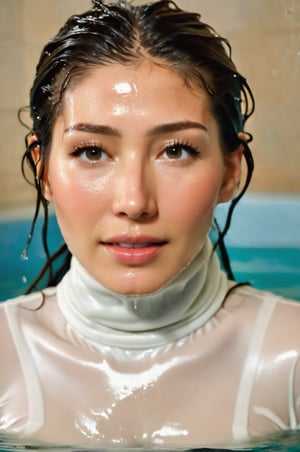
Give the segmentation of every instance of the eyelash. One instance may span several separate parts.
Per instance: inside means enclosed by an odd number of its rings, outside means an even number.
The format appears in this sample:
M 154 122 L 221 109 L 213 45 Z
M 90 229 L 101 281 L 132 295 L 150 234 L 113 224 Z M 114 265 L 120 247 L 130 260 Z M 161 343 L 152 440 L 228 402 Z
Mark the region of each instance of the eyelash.
M 163 152 L 168 152 L 166 151 L 173 149 L 171 148 L 176 148 L 176 149 L 185 151 L 186 152 L 193 158 L 200 158 L 201 154 L 201 153 L 197 148 L 187 141 L 183 141 L 177 140 L 173 142 L 172 142 L 166 146 Z
M 200 158 L 201 152 L 195 148 L 192 144 L 187 141 L 176 140 L 176 141 L 170 143 L 165 146 L 162 153 L 163 154 L 173 149 L 173 150 L 186 152 L 190 157 L 195 159 Z M 83 153 L 93 149 L 98 151 L 100 157 L 95 159 L 86 159 L 92 162 L 96 162 L 100 160 L 102 155 L 104 154 L 107 156 L 108 154 L 105 148 L 97 143 L 87 142 L 88 143 L 83 143 L 77 146 L 70 152 L 70 156 L 75 157 L 80 157 Z M 170 160 L 178 160 L 180 159 L 175 157 L 174 159 L 170 158 Z
M 90 142 L 86 142 L 88 143 L 83 143 L 77 146 L 71 151 L 69 155 L 73 157 L 79 157 L 85 152 L 87 152 L 94 149 L 98 151 L 100 155 L 102 154 L 106 154 L 107 156 L 107 152 L 103 146 L 96 143 Z M 96 162 L 101 159 L 94 159 L 96 160 L 90 159 L 91 162 L 95 161 Z

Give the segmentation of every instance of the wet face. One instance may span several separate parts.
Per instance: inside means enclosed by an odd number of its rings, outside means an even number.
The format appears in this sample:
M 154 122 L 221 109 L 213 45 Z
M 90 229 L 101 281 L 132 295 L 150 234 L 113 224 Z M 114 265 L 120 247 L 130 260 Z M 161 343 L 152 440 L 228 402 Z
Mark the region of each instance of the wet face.
M 198 88 L 190 89 L 175 72 L 144 61 L 139 67 L 127 67 L 117 64 L 96 69 L 84 78 L 66 93 L 63 110 L 54 127 L 52 144 L 44 182 L 44 194 L 47 199 L 54 202 L 59 225 L 70 250 L 91 275 L 112 291 L 122 294 L 146 294 L 157 290 L 174 278 L 195 256 L 201 248 L 211 224 L 216 203 L 229 200 L 239 179 L 240 157 L 238 151 L 228 158 L 223 156 L 220 146 L 217 125 L 210 111 L 205 93 Z

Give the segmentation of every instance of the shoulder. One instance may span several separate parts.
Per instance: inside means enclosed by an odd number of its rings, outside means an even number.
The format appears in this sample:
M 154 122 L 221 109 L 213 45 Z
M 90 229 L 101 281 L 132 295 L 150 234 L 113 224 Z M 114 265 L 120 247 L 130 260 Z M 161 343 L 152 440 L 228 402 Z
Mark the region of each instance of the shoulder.
M 27 418 L 26 410 L 27 402 L 27 382 L 34 377 L 34 372 L 32 372 L 32 361 L 31 348 L 28 341 L 29 321 L 29 317 L 33 312 L 37 312 L 38 307 L 42 305 L 45 300 L 52 296 L 53 290 L 46 290 L 45 293 L 36 293 L 29 295 L 21 296 L 0 303 L 0 329 L 1 333 L 0 350 L 0 366 L 1 370 L 0 375 L 0 431 L 5 432 L 10 428 L 22 428 L 23 423 Z
M 33 309 L 37 309 L 40 303 L 45 301 L 45 299 L 49 299 L 53 298 L 56 294 L 56 287 L 51 287 L 43 290 L 26 295 L 21 295 L 15 298 L 11 298 L 4 301 L 0 302 L 0 311 L 1 315 L 8 310 L 12 310 L 18 308 L 24 308 Z
M 300 302 L 287 299 L 271 293 L 245 286 L 233 289 L 226 299 L 224 305 L 233 319 L 235 330 L 238 334 L 235 338 L 238 344 L 245 343 L 247 344 L 243 358 L 243 364 L 239 386 L 237 405 L 238 409 L 242 411 L 244 406 L 249 406 L 248 417 L 248 427 L 256 436 L 258 432 L 275 431 L 282 428 L 287 430 L 298 428 L 300 420 L 300 406 L 298 402 L 300 395 Z
M 19 326 L 26 315 L 35 312 L 47 302 L 55 299 L 56 292 L 56 288 L 49 288 L 39 292 L 33 293 L 28 295 L 24 295 L 11 299 L 9 299 L 0 303 L 0 326 L 2 338 L 0 342 L 0 351 L 1 349 L 1 344 L 4 345 L 3 336 L 4 330 L 8 335 L 8 336 L 13 334 L 13 330 Z
M 224 304 L 228 309 L 232 308 L 232 309 L 236 308 L 261 309 L 264 305 L 267 310 L 267 307 L 285 311 L 287 313 L 295 312 L 299 312 L 300 316 L 300 301 L 293 300 L 285 298 L 281 296 L 271 292 L 258 289 L 252 287 L 247 285 L 238 285 L 232 287 L 229 291 L 224 303 Z
M 292 349 L 300 354 L 300 302 L 288 299 L 270 292 L 255 289 L 248 286 L 240 286 L 232 290 L 225 301 L 224 305 L 226 309 L 237 315 L 241 322 L 241 328 L 245 328 L 246 324 L 251 324 L 250 329 L 254 335 L 261 334 L 263 330 L 265 341 L 272 344 L 272 351 L 276 349 L 279 354 Z
M 1 333 L 0 350 L 0 366 L 1 368 L 0 383 L 5 382 L 5 374 L 10 375 L 13 373 L 12 368 L 19 369 L 19 354 L 20 350 L 26 348 L 26 336 L 29 329 L 28 327 L 35 312 L 38 312 L 39 308 L 47 301 L 55 298 L 55 288 L 51 288 L 44 291 L 22 296 L 2 302 L 0 304 L 0 329 Z

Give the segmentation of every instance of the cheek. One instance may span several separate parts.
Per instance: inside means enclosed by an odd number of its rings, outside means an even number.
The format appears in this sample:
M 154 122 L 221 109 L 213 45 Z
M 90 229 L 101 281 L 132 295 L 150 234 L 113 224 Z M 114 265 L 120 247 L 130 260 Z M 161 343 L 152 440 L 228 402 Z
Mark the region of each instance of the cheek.
M 62 169 L 59 165 L 53 166 L 50 165 L 48 178 L 52 194 L 52 200 L 56 207 L 56 212 L 59 217 L 64 219 L 64 222 L 71 222 L 75 220 L 83 224 L 85 220 L 89 221 L 100 212 L 102 207 L 106 204 L 108 191 L 107 187 L 109 186 L 105 177 L 94 177 L 89 174 L 85 175 L 73 168 Z
M 176 224 L 184 226 L 192 231 L 193 229 L 204 230 L 210 227 L 214 212 L 218 199 L 221 182 L 220 183 L 221 178 L 214 175 L 209 175 L 207 174 L 187 183 L 177 183 L 176 188 L 173 194 L 171 202 L 168 207 L 170 219 Z

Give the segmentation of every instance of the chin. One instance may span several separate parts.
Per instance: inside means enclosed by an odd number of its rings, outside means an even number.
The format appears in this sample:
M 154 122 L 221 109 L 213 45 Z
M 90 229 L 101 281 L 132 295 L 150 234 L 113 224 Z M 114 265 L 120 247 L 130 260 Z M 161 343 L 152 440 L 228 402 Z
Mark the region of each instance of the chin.
M 108 284 L 102 283 L 107 289 L 119 295 L 128 296 L 146 296 L 158 291 L 168 283 L 170 279 L 163 281 L 157 282 L 154 277 L 150 278 L 152 279 L 151 283 L 147 282 L 143 283 L 142 278 L 140 277 L 134 278 L 127 276 L 126 281 L 123 280 L 122 282 L 118 281 L 115 285 L 111 279 Z
M 164 285 L 160 286 L 146 287 L 142 287 L 139 285 L 137 285 L 133 287 L 123 287 L 125 286 L 119 287 L 112 287 L 108 288 L 108 289 L 117 294 L 122 296 L 126 296 L 131 297 L 129 296 L 136 297 L 140 297 L 149 295 L 161 289 Z

